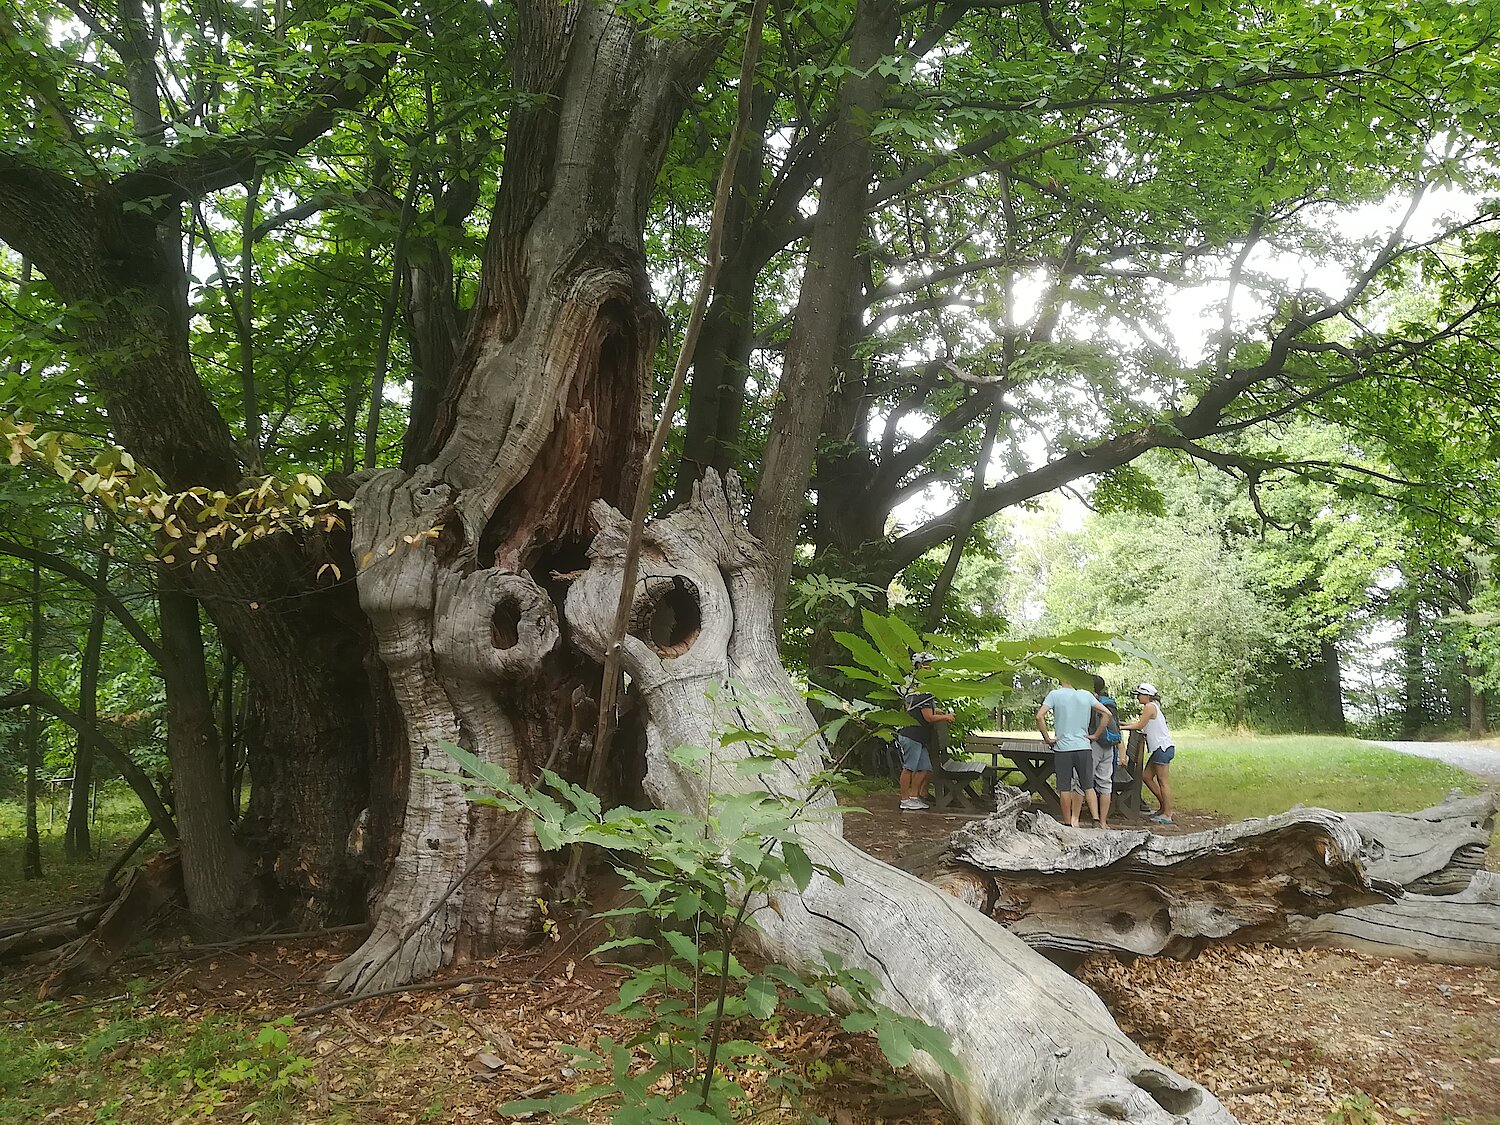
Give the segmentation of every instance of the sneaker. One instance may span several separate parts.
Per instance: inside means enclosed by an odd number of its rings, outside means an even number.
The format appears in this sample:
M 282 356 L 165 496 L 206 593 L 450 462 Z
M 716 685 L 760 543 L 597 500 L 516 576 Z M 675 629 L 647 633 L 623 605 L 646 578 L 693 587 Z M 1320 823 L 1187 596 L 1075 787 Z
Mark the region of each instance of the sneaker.
M 929 807 L 917 798 L 908 798 L 900 801 L 899 805 L 900 811 L 922 811 Z

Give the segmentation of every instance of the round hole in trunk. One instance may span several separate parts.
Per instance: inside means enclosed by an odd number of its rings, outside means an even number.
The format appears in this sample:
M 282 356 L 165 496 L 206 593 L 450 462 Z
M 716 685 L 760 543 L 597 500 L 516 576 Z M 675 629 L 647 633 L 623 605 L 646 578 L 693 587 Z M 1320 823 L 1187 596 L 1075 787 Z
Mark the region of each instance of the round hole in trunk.
M 496 649 L 503 650 L 512 648 L 519 642 L 519 628 L 521 609 L 519 605 L 514 599 L 504 598 L 496 604 L 493 611 L 491 625 L 492 644 Z
M 648 591 L 648 601 L 638 608 L 631 632 L 648 643 L 659 654 L 667 657 L 682 655 L 690 649 L 700 632 L 702 623 L 697 589 L 690 580 L 678 574 L 669 581 L 653 582 Z

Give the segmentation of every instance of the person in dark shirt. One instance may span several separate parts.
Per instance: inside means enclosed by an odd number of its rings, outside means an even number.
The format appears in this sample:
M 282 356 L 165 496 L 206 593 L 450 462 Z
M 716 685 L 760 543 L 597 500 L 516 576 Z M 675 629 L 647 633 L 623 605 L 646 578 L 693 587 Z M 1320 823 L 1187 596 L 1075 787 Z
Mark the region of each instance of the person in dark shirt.
M 937 710 L 936 698 L 913 679 L 908 685 L 903 698 L 904 709 L 917 721 L 897 732 L 896 741 L 902 764 L 900 779 L 900 810 L 905 811 L 920 811 L 931 807 L 926 797 L 932 769 L 930 750 L 934 723 L 955 721 L 953 714 Z M 912 657 L 914 672 L 929 667 L 935 658 L 931 653 L 919 652 Z

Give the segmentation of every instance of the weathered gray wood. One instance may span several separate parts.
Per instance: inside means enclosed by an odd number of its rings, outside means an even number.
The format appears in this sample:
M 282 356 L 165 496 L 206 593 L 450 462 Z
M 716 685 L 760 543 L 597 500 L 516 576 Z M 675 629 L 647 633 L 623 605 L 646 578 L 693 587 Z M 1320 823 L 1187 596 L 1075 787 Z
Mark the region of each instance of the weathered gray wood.
M 967 1075 L 962 1081 L 948 1077 L 923 1055 L 913 1065 L 966 1122 L 981 1123 L 1227 1122 L 1233 1120 L 1208 1091 L 1150 1059 L 1125 1037 L 1097 997 L 984 915 L 918 878 L 872 858 L 842 839 L 840 815 L 831 794 L 814 788 L 814 775 L 824 767 L 827 750 L 777 654 L 770 591 L 758 544 L 743 530 L 738 482 L 709 473 L 688 506 L 648 526 L 632 629 L 623 642 L 623 659 L 646 719 L 647 793 L 659 806 L 703 812 L 713 794 L 760 788 L 806 804 L 808 822 L 799 839 L 812 858 L 841 872 L 842 883 L 816 874 L 804 893 L 782 892 L 752 905 L 758 929 L 752 940 L 768 958 L 806 970 L 821 964 L 830 952 L 878 979 L 877 1000 L 947 1030 Z M 626 521 L 609 506 L 597 505 L 599 533 L 591 550 L 592 566 L 569 592 L 565 613 L 579 644 L 597 657 L 606 643 L 616 602 Z M 739 726 L 770 732 L 795 755 L 753 778 L 736 768 L 750 753 L 744 741 L 721 745 L 720 734 Z M 707 748 L 697 770 L 686 768 L 668 752 L 682 745 Z M 651 629 L 667 599 L 676 600 L 675 629 L 662 633 Z
M 1071 829 L 1029 808 L 1025 793 L 1003 790 L 996 815 L 961 828 L 942 850 L 916 853 L 902 865 L 998 920 L 1029 944 L 1052 954 L 1106 951 L 1122 955 L 1194 956 L 1209 941 L 1264 941 L 1348 947 L 1379 954 L 1466 964 L 1500 964 L 1500 912 L 1491 875 L 1478 871 L 1493 828 L 1497 799 L 1490 793 L 1468 798 L 1454 792 L 1440 805 L 1411 814 L 1377 813 L 1344 814 L 1309 808 L 1180 836 Z
M 531 92 L 507 119 L 507 161 L 497 194 L 473 324 L 431 437 L 436 453 L 411 473 L 383 469 L 361 485 L 354 502 L 353 536 L 361 607 L 370 621 L 406 734 L 408 785 L 400 845 L 375 906 L 372 931 L 364 945 L 333 970 L 328 982 L 352 992 L 402 984 L 536 927 L 540 856 L 529 826 L 500 829 L 491 810 L 470 810 L 457 786 L 422 771 L 456 772 L 443 744 L 461 745 L 528 784 L 553 747 L 573 736 L 582 669 L 555 655 L 558 633 L 554 604 L 537 586 L 558 551 L 571 558 L 586 539 L 590 502 L 630 493 L 649 426 L 652 359 L 663 321 L 651 302 L 641 234 L 657 170 L 687 96 L 715 55 L 715 32 L 659 37 L 605 3 L 519 0 L 513 67 L 520 88 Z
M 1401 884 L 1408 892 L 1389 904 L 1374 905 L 1316 917 L 1290 919 L 1284 940 L 1293 945 L 1347 948 L 1375 955 L 1453 964 L 1500 966 L 1500 875 L 1483 870 L 1484 857 L 1493 833 L 1499 797 L 1491 791 L 1466 798 L 1456 789 L 1439 805 L 1410 814 L 1356 813 L 1345 817 L 1361 834 L 1367 866 L 1373 875 Z
M 1291 945 L 1345 948 L 1379 956 L 1464 965 L 1500 966 L 1500 875 L 1483 870 L 1459 893 L 1445 896 L 1407 895 L 1390 904 L 1358 908 L 1316 918 L 1292 919 L 1285 939 Z
M 1035 948 L 1055 952 L 1192 957 L 1210 940 L 1268 940 L 1282 934 L 1290 918 L 1391 900 L 1400 888 L 1371 877 L 1361 863 L 1362 841 L 1359 831 L 1337 814 L 1321 810 L 1301 810 L 1181 836 L 1156 835 L 1147 831 L 1074 829 L 1030 808 L 1026 793 L 1006 789 L 993 816 L 965 826 L 954 835 L 939 862 L 923 871 L 940 887 L 978 907 Z
M 1491 791 L 1468 797 L 1453 789 L 1442 804 L 1408 814 L 1376 812 L 1342 814 L 1359 831 L 1364 841 L 1365 861 L 1373 877 L 1398 884 L 1411 893 L 1430 895 L 1450 895 L 1466 889 L 1472 876 L 1484 867 L 1484 856 L 1491 840 L 1499 797 Z

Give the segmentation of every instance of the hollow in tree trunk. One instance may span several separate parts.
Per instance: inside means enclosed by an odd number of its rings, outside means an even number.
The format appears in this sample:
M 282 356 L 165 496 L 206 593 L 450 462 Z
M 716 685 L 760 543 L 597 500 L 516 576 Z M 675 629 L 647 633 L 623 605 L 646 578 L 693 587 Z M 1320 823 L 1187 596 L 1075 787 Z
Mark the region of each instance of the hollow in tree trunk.
M 517 80 L 534 98 L 519 100 L 508 125 L 506 158 L 485 253 L 482 293 L 436 423 L 436 455 L 411 473 L 385 470 L 363 486 L 355 500 L 354 532 L 359 591 L 399 708 L 408 747 L 406 803 L 398 850 L 377 902 L 371 936 L 330 978 L 351 991 L 401 983 L 532 932 L 543 864 L 530 822 L 502 821 L 489 809 L 468 807 L 458 789 L 423 772 L 454 768 L 442 744 L 458 744 L 526 782 L 548 760 L 565 770 L 580 749 L 598 669 L 563 645 L 557 608 L 572 574 L 584 566 L 592 502 L 630 497 L 647 435 L 651 363 L 661 331 L 644 266 L 643 227 L 652 187 L 686 91 L 695 88 L 716 47 L 715 40 L 654 36 L 632 17 L 593 3 L 538 0 L 521 4 Z

